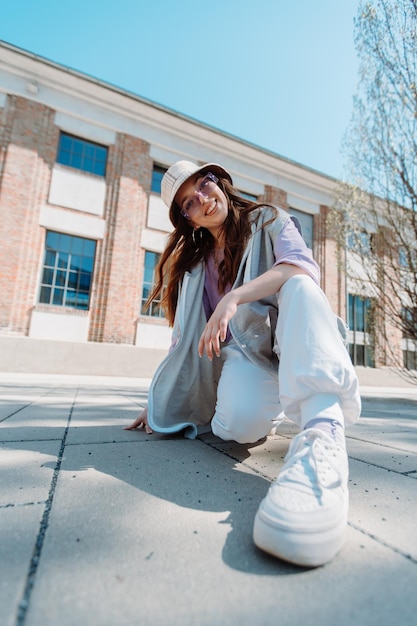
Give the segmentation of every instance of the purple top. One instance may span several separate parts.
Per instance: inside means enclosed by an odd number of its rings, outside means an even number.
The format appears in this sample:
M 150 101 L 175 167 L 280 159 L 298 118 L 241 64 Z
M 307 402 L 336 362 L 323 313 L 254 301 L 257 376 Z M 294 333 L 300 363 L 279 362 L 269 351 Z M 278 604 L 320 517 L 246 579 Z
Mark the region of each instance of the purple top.
M 274 244 L 275 265 L 283 263 L 295 265 L 305 270 L 318 285 L 320 285 L 320 273 L 319 268 L 312 256 L 312 252 L 306 245 L 294 221 L 289 217 L 281 230 L 279 235 Z M 218 288 L 218 270 L 217 265 L 224 259 L 224 251 L 221 249 L 216 249 L 216 257 L 212 253 L 207 261 L 206 268 L 203 302 L 207 318 L 208 320 L 224 294 L 220 294 Z M 231 285 L 228 285 L 224 293 L 231 291 Z M 230 340 L 231 336 L 228 330 L 226 341 Z

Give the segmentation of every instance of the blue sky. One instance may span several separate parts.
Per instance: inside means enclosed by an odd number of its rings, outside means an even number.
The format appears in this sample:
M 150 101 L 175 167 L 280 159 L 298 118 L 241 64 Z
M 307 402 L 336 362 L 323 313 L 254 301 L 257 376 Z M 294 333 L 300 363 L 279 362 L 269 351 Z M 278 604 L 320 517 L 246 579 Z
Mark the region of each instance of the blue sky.
M 69 2 L 52 0 L 9 0 L 2 6 L 0 18 L 0 39 L 120 87 L 314 169 L 338 178 L 343 176 L 344 158 L 340 144 L 351 117 L 359 63 L 353 45 L 353 21 L 360 0 L 211 0 L 201 3 L 193 0 L 73 0 Z

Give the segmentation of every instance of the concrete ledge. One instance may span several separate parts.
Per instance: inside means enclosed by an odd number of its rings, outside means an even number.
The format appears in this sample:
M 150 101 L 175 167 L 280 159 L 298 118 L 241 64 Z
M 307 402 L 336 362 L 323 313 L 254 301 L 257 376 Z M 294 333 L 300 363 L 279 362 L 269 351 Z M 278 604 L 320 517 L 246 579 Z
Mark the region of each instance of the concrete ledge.
M 164 357 L 167 351 L 141 348 L 135 346 L 115 344 L 91 343 L 77 343 L 60 341 L 36 339 L 25 337 L 11 337 L 5 336 L 0 338 L 0 372 L 51 374 L 108 376 L 142 378 L 151 378 L 156 368 Z
M 157 367 L 167 353 L 163 350 L 143 348 L 130 345 L 95 343 L 91 342 L 81 343 L 8 336 L 0 336 L 0 372 L 9 373 L 24 373 L 122 377 L 133 378 L 151 378 Z M 417 376 L 415 382 L 404 379 L 399 372 L 389 368 L 378 368 L 356 367 L 360 386 L 373 387 L 417 388 Z
M 400 370 L 396 370 L 388 367 L 380 368 L 360 367 L 356 367 L 356 372 L 361 386 L 380 387 L 396 387 L 415 388 L 417 385 L 417 372 L 414 372 L 416 376 L 414 382 L 410 379 L 402 376 Z

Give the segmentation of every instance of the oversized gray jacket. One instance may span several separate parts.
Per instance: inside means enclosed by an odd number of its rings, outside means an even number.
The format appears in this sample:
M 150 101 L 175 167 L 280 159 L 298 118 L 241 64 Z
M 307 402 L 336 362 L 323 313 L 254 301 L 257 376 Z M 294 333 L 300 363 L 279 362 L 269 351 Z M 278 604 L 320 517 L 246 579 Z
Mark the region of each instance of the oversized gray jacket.
M 167 434 L 185 430 L 184 437 L 195 438 L 199 426 L 209 424 L 215 412 L 217 386 L 223 361 L 218 357 L 210 361 L 205 354 L 201 359 L 196 348 L 207 321 L 203 305 L 205 266 L 202 262 L 184 274 L 179 295 L 173 331 L 173 347 L 156 371 L 149 390 L 148 413 L 148 422 L 153 430 Z M 234 339 L 251 361 L 278 377 L 278 358 L 274 351 L 275 331 L 278 314 L 277 294 L 269 297 L 239 306 L 235 315 L 229 323 L 229 328 Z M 284 210 L 278 208 L 278 215 L 269 223 L 273 215 L 271 209 L 264 207 L 256 212 L 252 227 L 252 233 L 245 250 L 233 288 L 238 287 L 264 273 L 275 264 L 274 243 L 289 216 Z

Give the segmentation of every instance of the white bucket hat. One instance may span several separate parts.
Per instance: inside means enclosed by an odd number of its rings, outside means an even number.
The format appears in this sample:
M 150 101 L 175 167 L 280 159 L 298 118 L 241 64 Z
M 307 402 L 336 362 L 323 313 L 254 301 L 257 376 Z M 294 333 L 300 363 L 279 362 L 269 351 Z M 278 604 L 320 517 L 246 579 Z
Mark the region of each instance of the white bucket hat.
M 161 196 L 163 201 L 170 210 L 170 218 L 174 225 L 172 210 L 174 199 L 179 189 L 187 179 L 199 172 L 209 171 L 220 177 L 227 178 L 232 185 L 231 175 L 220 165 L 213 163 L 208 163 L 201 166 L 186 160 L 180 160 L 172 165 L 163 176 L 161 183 Z

